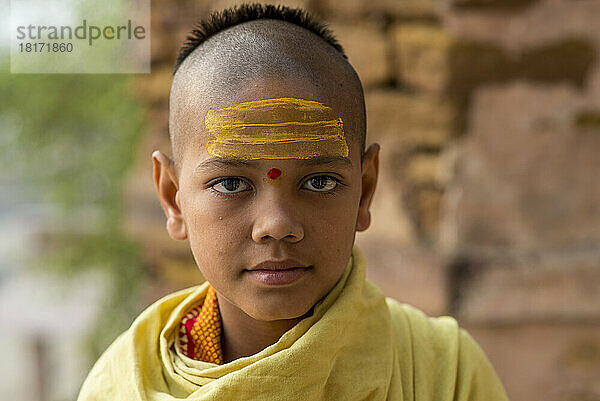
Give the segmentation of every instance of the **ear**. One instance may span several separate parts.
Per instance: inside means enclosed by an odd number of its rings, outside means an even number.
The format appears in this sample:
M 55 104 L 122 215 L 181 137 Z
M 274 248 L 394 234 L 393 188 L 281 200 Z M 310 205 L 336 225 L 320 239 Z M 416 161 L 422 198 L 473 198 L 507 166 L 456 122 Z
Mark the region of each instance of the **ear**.
M 160 151 L 157 150 L 152 153 L 154 181 L 160 202 L 167 218 L 166 228 L 169 234 L 173 239 L 184 240 L 187 238 L 187 230 L 178 200 L 178 180 L 176 175 L 174 163 L 170 158 Z
M 362 172 L 362 191 L 359 206 L 356 227 L 356 231 L 364 231 L 369 227 L 371 218 L 370 213 L 370 206 L 375 190 L 378 176 L 379 154 L 380 146 L 374 142 L 368 148 L 363 157 Z

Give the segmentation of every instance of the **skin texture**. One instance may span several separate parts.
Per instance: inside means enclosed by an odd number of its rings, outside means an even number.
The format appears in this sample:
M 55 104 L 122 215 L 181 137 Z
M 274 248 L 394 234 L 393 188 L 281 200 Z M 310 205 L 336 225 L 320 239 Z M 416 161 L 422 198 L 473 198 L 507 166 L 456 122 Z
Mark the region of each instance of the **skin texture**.
M 167 230 L 173 239 L 188 240 L 197 265 L 216 291 L 223 324 L 222 345 L 225 362 L 255 353 L 276 342 L 279 337 L 312 311 L 312 307 L 331 290 L 341 276 L 350 257 L 356 231 L 366 230 L 370 223 L 369 208 L 377 180 L 379 146 L 375 143 L 368 148 L 361 163 L 361 138 L 364 133 L 364 109 L 357 98 L 362 99 L 362 91 L 353 70 L 333 49 L 314 34 L 287 23 L 276 21 L 258 21 L 237 26 L 214 37 L 185 60 L 174 79 L 171 93 L 170 126 L 175 158 L 171 159 L 158 150 L 153 153 L 154 177 L 159 199 L 167 217 Z M 228 161 L 211 156 L 205 148 L 210 136 L 203 123 L 207 111 L 244 102 L 289 97 L 322 102 L 344 121 L 349 150 L 348 157 L 332 162 L 318 159 L 265 159 Z M 262 262 L 289 258 L 308 268 L 296 282 L 281 286 L 270 286 L 259 282 L 247 271 Z M 253 73 L 214 69 L 215 64 L 223 65 L 221 56 L 231 44 L 219 35 L 241 34 L 237 49 L 250 48 L 249 54 L 241 54 L 237 64 L 228 56 L 226 66 L 262 63 Z M 287 46 L 299 37 L 305 42 L 302 55 Z M 283 172 L 275 181 L 267 177 L 267 173 L 275 168 Z M 235 81 L 237 76 L 247 74 L 244 79 L 236 81 L 233 91 L 222 83 Z
M 320 103 L 292 98 L 280 98 L 243 103 L 219 110 L 210 110 L 205 118 L 205 127 L 213 137 L 207 144 L 207 150 L 212 156 L 248 159 L 285 159 L 290 158 L 307 159 L 316 156 L 347 157 L 348 151 L 342 119 L 337 117 L 332 109 Z

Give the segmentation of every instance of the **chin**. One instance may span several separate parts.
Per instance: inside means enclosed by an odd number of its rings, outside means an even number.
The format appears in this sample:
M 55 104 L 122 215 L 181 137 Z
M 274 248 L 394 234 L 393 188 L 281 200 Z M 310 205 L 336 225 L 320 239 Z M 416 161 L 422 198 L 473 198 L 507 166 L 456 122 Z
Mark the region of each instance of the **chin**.
M 301 318 L 303 317 L 312 311 L 312 303 L 309 307 L 297 305 L 299 306 L 292 308 L 282 308 L 282 305 L 280 305 L 276 308 L 254 309 L 251 311 L 246 311 L 247 314 L 256 320 L 262 321 L 266 321 L 289 320 Z

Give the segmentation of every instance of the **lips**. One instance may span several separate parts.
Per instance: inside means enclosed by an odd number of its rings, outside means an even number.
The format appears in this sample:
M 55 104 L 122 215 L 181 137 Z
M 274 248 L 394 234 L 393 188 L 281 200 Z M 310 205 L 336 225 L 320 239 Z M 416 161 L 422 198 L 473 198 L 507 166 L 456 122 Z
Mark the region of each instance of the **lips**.
M 300 262 L 292 259 L 279 260 L 281 261 L 274 260 L 270 260 L 262 262 L 247 270 L 253 271 L 256 270 L 286 270 L 294 268 L 304 268 L 308 266 Z
M 255 280 L 263 285 L 272 286 L 289 285 L 299 280 L 306 275 L 308 271 L 311 267 L 292 259 L 287 259 L 285 260 L 271 260 L 259 263 L 250 269 L 247 269 L 247 273 Z

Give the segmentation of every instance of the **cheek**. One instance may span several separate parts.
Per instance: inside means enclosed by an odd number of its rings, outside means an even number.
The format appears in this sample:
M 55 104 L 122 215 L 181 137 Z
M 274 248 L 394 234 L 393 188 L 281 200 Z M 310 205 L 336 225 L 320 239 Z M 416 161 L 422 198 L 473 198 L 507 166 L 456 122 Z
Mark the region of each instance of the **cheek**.
M 347 250 L 351 248 L 355 232 L 356 218 L 358 207 L 350 193 L 345 198 L 332 199 L 325 203 L 321 203 L 319 207 L 313 207 L 305 211 L 306 215 L 311 217 L 304 221 L 310 225 L 307 231 L 307 237 L 313 244 L 318 246 L 323 252 L 321 256 L 322 259 L 337 259 L 345 257 Z
M 307 212 L 307 216 L 311 216 L 311 220 L 320 226 L 326 228 L 324 235 L 329 231 L 335 232 L 353 230 L 358 210 L 358 198 L 356 191 L 352 191 L 347 188 L 343 193 L 321 200 L 316 204 Z
M 246 223 L 244 219 L 245 214 L 240 212 L 229 200 L 217 199 L 212 193 L 205 192 L 182 196 L 182 209 L 190 243 L 193 252 L 200 252 L 211 257 L 216 257 L 230 253 L 230 249 L 236 246 L 239 241 L 245 237 L 245 229 Z
M 198 195 L 195 199 L 188 201 L 184 214 L 188 231 L 189 246 L 198 267 L 206 279 L 216 288 L 227 293 L 232 289 L 231 284 L 237 280 L 240 260 L 242 260 L 245 238 L 242 231 L 245 223 L 241 221 L 242 217 L 238 215 L 237 219 L 230 213 L 225 212 L 222 207 L 218 207 L 209 199 L 203 199 Z

